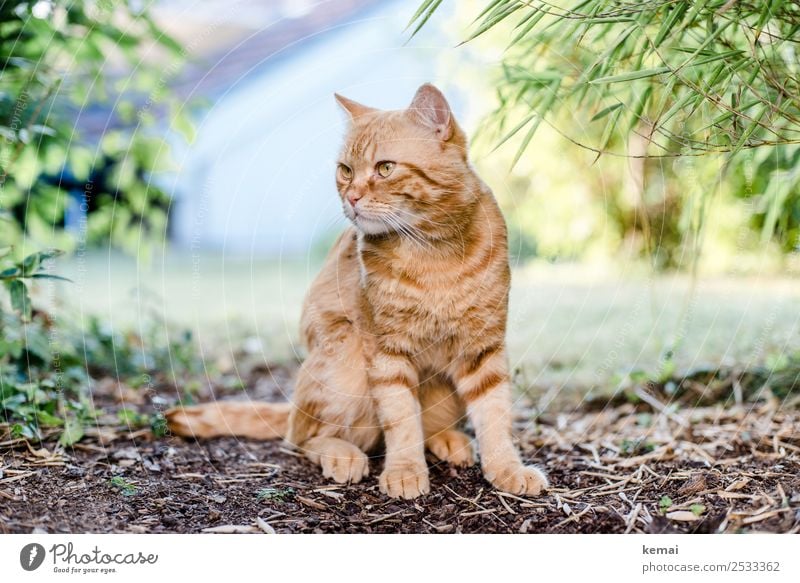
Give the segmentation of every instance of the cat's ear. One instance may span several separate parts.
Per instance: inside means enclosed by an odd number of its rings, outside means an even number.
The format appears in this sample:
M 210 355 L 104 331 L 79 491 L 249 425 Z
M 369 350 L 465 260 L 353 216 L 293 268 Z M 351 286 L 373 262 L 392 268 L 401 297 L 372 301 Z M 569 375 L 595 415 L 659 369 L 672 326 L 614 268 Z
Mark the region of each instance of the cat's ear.
M 355 119 L 366 114 L 377 111 L 377 109 L 366 106 L 335 93 L 334 92 L 335 99 L 343 109 L 347 112 L 351 119 Z
M 453 136 L 453 120 L 451 110 L 447 101 L 441 91 L 431 84 L 427 82 L 418 89 L 407 111 L 416 121 L 435 131 L 441 141 L 447 141 Z

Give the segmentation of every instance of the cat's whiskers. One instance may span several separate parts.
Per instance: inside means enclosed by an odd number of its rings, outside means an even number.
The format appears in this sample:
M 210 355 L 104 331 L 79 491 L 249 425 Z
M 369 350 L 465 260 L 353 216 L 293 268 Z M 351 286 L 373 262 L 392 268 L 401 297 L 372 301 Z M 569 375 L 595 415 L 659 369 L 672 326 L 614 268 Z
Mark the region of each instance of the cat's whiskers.
M 456 222 L 448 223 L 442 223 L 431 219 L 420 214 L 385 203 L 383 205 L 395 211 L 409 215 L 415 219 L 420 219 L 442 229 L 453 229 L 457 234 L 460 245 L 455 245 L 451 242 L 445 243 L 441 240 L 437 238 L 440 243 L 450 246 L 456 252 L 463 251 L 465 246 L 464 233 L 464 228 Z M 438 207 L 449 216 L 453 215 L 444 208 L 439 206 L 434 203 L 428 203 Z M 431 242 L 430 237 L 425 237 L 426 241 Z
M 412 230 L 410 229 L 409 225 L 402 222 L 400 218 L 393 214 L 388 213 L 382 217 L 390 227 L 401 236 L 406 238 L 422 246 L 426 245 L 426 242 Z
M 320 228 L 324 231 L 332 228 L 342 222 L 346 220 L 346 218 L 343 213 L 335 213 L 324 220 Z
M 453 212 L 443 205 L 429 201 L 419 201 L 423 204 L 440 211 L 446 215 L 450 222 L 445 223 L 434 220 L 422 213 L 413 213 L 405 209 L 398 209 L 424 221 L 431 224 L 442 227 L 456 230 L 459 234 L 463 234 L 463 228 L 458 221 L 453 220 Z
M 393 212 L 382 214 L 382 218 L 385 220 L 386 224 L 390 226 L 402 236 L 405 235 L 407 239 L 417 244 L 432 251 L 435 247 L 417 230 L 410 224 Z
M 423 215 L 418 214 L 403 208 L 393 206 L 387 203 L 386 206 L 396 212 L 399 212 L 404 214 L 431 224 L 435 226 L 444 227 L 451 227 L 448 224 L 436 221 L 427 217 Z

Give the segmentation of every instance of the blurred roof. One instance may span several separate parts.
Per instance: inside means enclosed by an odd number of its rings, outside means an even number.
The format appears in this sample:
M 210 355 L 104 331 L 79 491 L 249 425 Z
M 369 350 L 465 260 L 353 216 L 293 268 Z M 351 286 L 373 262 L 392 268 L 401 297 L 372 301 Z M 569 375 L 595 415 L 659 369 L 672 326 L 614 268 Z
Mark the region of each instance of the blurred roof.
M 191 99 L 200 97 L 214 99 L 234 85 L 242 87 L 241 80 L 319 42 L 340 26 L 369 17 L 371 10 L 379 6 L 379 0 L 164 0 L 151 9 L 157 24 L 183 45 L 187 61 L 169 85 L 180 97 Z M 78 114 L 78 124 L 85 139 L 94 141 L 110 129 L 124 127 L 109 103 L 87 103 Z M 158 107 L 148 107 L 149 112 L 157 116 L 162 113 Z M 111 75 L 129 75 L 129 70 L 121 70 Z
M 179 92 L 210 96 L 225 90 L 234 82 L 262 67 L 268 66 L 277 59 L 303 49 L 310 43 L 320 40 L 329 31 L 343 24 L 366 17 L 371 9 L 379 4 L 379 0 L 236 0 L 232 2 L 224 0 L 169 0 L 155 6 L 154 16 L 165 31 L 173 35 L 187 49 L 189 62 L 173 87 Z

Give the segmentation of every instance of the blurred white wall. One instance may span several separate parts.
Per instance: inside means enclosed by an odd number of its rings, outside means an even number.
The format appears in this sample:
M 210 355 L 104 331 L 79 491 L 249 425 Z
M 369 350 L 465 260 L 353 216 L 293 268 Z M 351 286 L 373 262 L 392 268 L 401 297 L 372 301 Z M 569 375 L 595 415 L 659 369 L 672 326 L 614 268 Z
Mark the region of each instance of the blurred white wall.
M 297 45 L 286 57 L 263 63 L 256 71 L 241 78 L 198 119 L 197 138 L 185 152 L 177 154 L 180 169 L 171 188 L 176 195 L 171 226 L 175 242 L 182 247 L 260 254 L 305 254 L 317 239 L 343 227 L 333 176 L 345 120 L 333 97 L 334 91 L 378 108 L 393 109 L 407 106 L 419 84 L 435 80 L 436 61 L 445 41 L 432 30 L 425 31 L 405 46 L 409 34 L 402 31 L 417 3 L 413 2 L 388 1 L 365 13 L 363 17 Z

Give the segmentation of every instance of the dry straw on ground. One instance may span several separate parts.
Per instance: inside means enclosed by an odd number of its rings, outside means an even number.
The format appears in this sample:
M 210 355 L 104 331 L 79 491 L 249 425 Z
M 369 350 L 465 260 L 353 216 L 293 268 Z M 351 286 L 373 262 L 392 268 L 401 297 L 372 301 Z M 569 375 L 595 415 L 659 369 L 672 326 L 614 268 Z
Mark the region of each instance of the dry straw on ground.
M 148 429 L 122 428 L 114 409 L 124 406 L 146 412 L 153 404 L 121 402 L 113 383 L 99 384 L 93 397 L 106 412 L 81 442 L 65 450 L 47 440 L 42 446 L 9 437 L 9 426 L 0 424 L 0 532 L 202 532 L 211 533 L 364 532 L 640 533 L 683 532 L 800 532 L 800 412 L 790 393 L 784 401 L 766 391 L 734 391 L 741 375 L 729 381 L 716 376 L 700 386 L 697 379 L 678 384 L 672 400 L 655 384 L 632 387 L 627 398 L 588 402 L 570 412 L 539 413 L 523 399 L 517 405 L 517 433 L 524 458 L 547 468 L 553 487 L 544 497 L 527 499 L 493 490 L 476 468 L 457 469 L 431 459 L 432 494 L 413 501 L 389 500 L 378 491 L 376 479 L 382 460 L 372 460 L 370 478 L 360 484 L 345 486 L 328 483 L 307 460 L 276 442 L 254 442 L 227 438 L 198 442 L 173 437 L 155 438 Z M 270 383 L 259 370 L 249 397 L 274 399 L 288 385 L 292 370 L 272 371 Z

